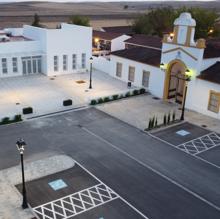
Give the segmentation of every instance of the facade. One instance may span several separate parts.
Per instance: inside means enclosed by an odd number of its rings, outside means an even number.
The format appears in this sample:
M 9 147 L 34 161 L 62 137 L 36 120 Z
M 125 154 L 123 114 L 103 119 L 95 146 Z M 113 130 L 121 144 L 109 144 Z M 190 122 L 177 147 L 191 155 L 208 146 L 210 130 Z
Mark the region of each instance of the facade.
M 66 74 L 83 71 L 89 68 L 89 58 L 91 57 L 92 45 L 91 46 L 92 38 L 92 29 L 93 28 L 67 24 L 62 23 L 60 29 L 48 29 L 35 27 L 26 25 L 22 28 L 13 28 L 5 29 L 0 32 L 0 77 L 6 77 L 27 75 L 41 73 L 49 76 L 56 75 Z
M 110 75 L 126 82 L 130 82 L 139 87 L 144 87 L 149 90 L 152 94 L 165 100 L 175 102 L 181 106 L 186 98 L 186 108 L 220 119 L 220 39 L 209 39 L 207 42 L 203 39 L 194 40 L 196 28 L 196 22 L 189 13 L 183 13 L 174 21 L 174 29 L 172 34 L 165 34 L 162 40 L 151 36 L 134 36 L 124 41 L 125 49 L 112 52 L 108 63 L 103 61 L 105 67 Z M 101 66 L 100 62 L 97 66 Z

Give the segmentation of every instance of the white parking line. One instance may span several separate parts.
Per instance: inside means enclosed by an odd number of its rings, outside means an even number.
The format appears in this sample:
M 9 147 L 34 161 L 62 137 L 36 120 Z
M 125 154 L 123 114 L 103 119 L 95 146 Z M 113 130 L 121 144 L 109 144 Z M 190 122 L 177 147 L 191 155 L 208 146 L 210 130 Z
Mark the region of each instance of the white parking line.
M 148 132 L 145 133 L 147 134 L 153 138 L 158 140 L 164 143 L 173 147 L 177 150 L 179 150 L 185 153 L 190 156 L 192 156 L 196 159 L 198 159 L 210 165 L 215 167 L 216 168 L 220 169 L 220 166 L 219 166 L 208 161 L 203 158 L 200 157 L 195 155 L 196 154 L 193 154 L 187 153 L 182 150 L 181 150 L 174 145 L 158 137 L 153 135 Z
M 101 137 L 97 135 L 91 131 L 84 127 L 81 128 L 86 131 L 88 133 L 92 135 L 100 140 L 104 142 L 118 151 L 122 153 L 131 159 L 135 161 L 146 168 L 149 169 L 155 173 L 159 175 L 167 180 L 172 183 L 179 187 L 185 191 L 189 193 L 195 197 L 199 199 L 207 204 L 212 207 L 219 211 L 220 211 L 220 207 L 209 201 L 203 197 L 194 192 L 180 184 L 167 176 L 154 169 L 145 163 L 139 160 L 131 155 L 125 151 L 119 148 L 110 142 Z

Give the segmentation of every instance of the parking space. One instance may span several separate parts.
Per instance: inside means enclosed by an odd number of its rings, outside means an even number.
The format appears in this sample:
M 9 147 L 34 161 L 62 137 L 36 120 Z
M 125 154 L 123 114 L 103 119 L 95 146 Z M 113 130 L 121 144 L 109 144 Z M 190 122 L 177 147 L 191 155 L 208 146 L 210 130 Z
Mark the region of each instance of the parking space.
M 183 143 L 191 141 L 200 137 L 206 135 L 210 133 L 211 132 L 203 128 L 187 122 L 170 127 L 167 127 L 166 129 L 153 133 L 153 135 L 175 146 L 177 146 L 183 144 Z
M 27 181 L 28 202 L 36 216 L 40 219 L 54 219 L 79 218 L 77 219 L 88 218 L 93 219 L 121 218 L 134 219 L 132 218 L 142 219 L 146 218 L 132 208 L 116 193 L 106 185 L 91 175 L 81 167 L 76 164 L 73 168 L 35 180 L 28 182 Z M 18 190 L 21 192 L 21 185 L 17 185 Z

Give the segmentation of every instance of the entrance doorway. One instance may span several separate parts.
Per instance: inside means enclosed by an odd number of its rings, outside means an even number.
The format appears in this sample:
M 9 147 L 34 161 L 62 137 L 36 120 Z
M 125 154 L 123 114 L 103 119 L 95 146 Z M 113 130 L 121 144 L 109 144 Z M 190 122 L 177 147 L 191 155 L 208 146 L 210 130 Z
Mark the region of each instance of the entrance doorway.
M 27 75 L 39 73 L 42 73 L 42 57 L 40 56 L 34 56 L 30 57 L 23 57 L 22 60 L 22 67 L 23 75 Z
M 179 104 L 182 104 L 184 94 L 185 84 L 185 74 L 186 68 L 184 64 L 180 62 L 176 62 L 172 64 L 168 70 L 170 72 L 168 73 L 169 75 L 168 92 L 167 99 L 170 99 L 174 101 Z

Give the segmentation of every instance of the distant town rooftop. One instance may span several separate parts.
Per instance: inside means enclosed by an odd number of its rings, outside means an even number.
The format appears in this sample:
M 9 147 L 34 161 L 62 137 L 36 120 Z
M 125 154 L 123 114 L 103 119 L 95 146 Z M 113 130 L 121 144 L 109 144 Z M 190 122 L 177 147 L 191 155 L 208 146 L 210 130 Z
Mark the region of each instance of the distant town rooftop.
M 162 39 L 160 37 L 156 36 L 152 36 L 141 34 L 136 34 L 131 37 L 131 38 L 126 40 L 125 43 L 136 45 L 142 46 L 155 48 L 160 49 L 162 48 Z
M 102 27 L 102 29 L 106 32 L 116 33 L 120 33 L 129 35 L 134 33 L 132 29 L 132 26 L 112 26 L 108 27 Z
M 93 38 L 97 38 L 105 40 L 109 40 L 110 41 L 118 37 L 123 35 L 123 33 L 116 33 L 108 32 L 93 30 Z

